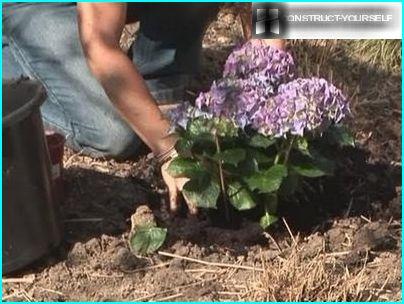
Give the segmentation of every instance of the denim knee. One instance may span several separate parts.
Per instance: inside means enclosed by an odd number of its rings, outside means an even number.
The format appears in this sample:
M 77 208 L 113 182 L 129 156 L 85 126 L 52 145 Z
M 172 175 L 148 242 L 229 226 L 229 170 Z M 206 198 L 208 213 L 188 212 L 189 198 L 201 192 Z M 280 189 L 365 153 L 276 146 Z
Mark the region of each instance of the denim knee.
M 104 140 L 104 142 L 101 148 L 97 150 L 97 153 L 101 153 L 102 156 L 108 158 L 121 159 L 125 159 L 130 157 L 134 155 L 140 146 L 141 145 L 141 141 L 137 135 L 132 131 L 130 132 L 123 132 L 113 135 L 115 136 L 108 135 Z
M 67 138 L 67 143 L 75 150 L 83 151 L 81 153 L 94 157 L 100 157 L 120 159 L 125 159 L 134 155 L 140 146 L 142 142 L 133 130 L 122 121 L 118 120 L 114 122 L 104 124 L 96 128 L 92 128 L 72 123 L 73 131 L 71 136 Z

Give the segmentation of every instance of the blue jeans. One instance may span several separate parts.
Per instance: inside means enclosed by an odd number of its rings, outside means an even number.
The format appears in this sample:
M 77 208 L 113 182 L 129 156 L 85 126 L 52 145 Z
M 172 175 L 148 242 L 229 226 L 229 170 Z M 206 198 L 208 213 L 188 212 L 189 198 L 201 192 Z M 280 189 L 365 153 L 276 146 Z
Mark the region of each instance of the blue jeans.
M 45 126 L 67 136 L 67 145 L 77 151 L 83 151 L 86 155 L 124 158 L 133 154 L 139 146 L 141 141 L 119 114 L 105 94 L 103 89 L 88 69 L 79 39 L 75 3 L 20 3 L 18 4 L 3 4 L 3 78 L 17 78 L 22 75 L 40 80 L 47 90 L 48 97 L 41 109 Z M 167 40 L 167 33 L 159 34 L 159 27 L 153 26 L 153 22 L 149 22 L 147 9 L 142 15 L 138 37 L 131 49 L 132 59 L 142 74 L 153 96 L 159 101 L 171 101 L 181 99 L 192 74 L 197 72 L 203 32 L 203 23 L 189 35 L 180 34 L 183 38 Z

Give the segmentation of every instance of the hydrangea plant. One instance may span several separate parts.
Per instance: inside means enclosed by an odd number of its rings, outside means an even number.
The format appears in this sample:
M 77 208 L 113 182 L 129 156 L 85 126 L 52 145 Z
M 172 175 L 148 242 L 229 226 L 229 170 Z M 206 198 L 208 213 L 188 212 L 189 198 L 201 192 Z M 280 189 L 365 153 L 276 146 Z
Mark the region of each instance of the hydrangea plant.
M 354 140 L 342 123 L 344 117 L 350 114 L 348 101 L 339 89 L 322 78 L 295 78 L 295 66 L 292 56 L 287 52 L 259 43 L 248 42 L 231 53 L 226 62 L 222 78 L 214 82 L 209 91 L 200 93 L 193 105 L 185 103 L 170 113 L 171 120 L 179 139 L 176 146 L 179 156 L 172 161 L 169 167 L 170 175 L 188 177 L 189 181 L 184 187 L 183 193 L 203 208 L 217 208 L 219 199 L 226 210 L 231 204 L 237 211 L 259 208 L 263 211 L 260 223 L 264 229 L 277 220 L 277 205 L 286 197 L 293 195 L 300 187 L 302 181 L 307 178 L 316 178 L 334 173 L 334 162 L 329 157 L 327 151 L 333 150 L 335 146 L 354 145 Z M 226 217 L 231 216 L 225 210 Z

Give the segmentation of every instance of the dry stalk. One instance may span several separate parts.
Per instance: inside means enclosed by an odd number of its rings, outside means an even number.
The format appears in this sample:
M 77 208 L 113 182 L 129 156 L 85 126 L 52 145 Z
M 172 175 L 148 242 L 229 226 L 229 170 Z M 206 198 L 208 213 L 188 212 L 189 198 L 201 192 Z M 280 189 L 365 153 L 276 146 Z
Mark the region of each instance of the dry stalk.
M 2 278 L 2 283 L 33 283 L 35 279 L 35 275 L 29 275 L 31 276 L 20 278 Z
M 182 256 L 161 251 L 159 251 L 158 254 L 168 257 L 181 259 L 196 263 L 212 266 L 222 267 L 229 268 L 234 268 L 247 270 L 263 272 L 264 270 L 265 269 L 248 266 L 232 264 L 223 263 L 211 262 L 201 260 Z

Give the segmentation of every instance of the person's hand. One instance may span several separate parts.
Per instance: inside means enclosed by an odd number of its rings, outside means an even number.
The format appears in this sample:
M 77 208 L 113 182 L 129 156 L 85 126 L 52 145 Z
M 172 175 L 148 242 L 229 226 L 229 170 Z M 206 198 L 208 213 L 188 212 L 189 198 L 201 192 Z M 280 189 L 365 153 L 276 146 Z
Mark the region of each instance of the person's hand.
M 168 189 L 169 195 L 169 203 L 171 212 L 175 212 L 179 209 L 180 201 L 180 197 L 183 187 L 189 180 L 188 178 L 182 177 L 175 178 L 171 176 L 168 172 L 168 167 L 171 161 L 171 158 L 161 166 L 161 171 L 162 177 Z M 187 205 L 189 210 L 189 213 L 193 215 L 197 214 L 198 210 L 195 203 L 190 200 L 186 195 L 182 194 Z

